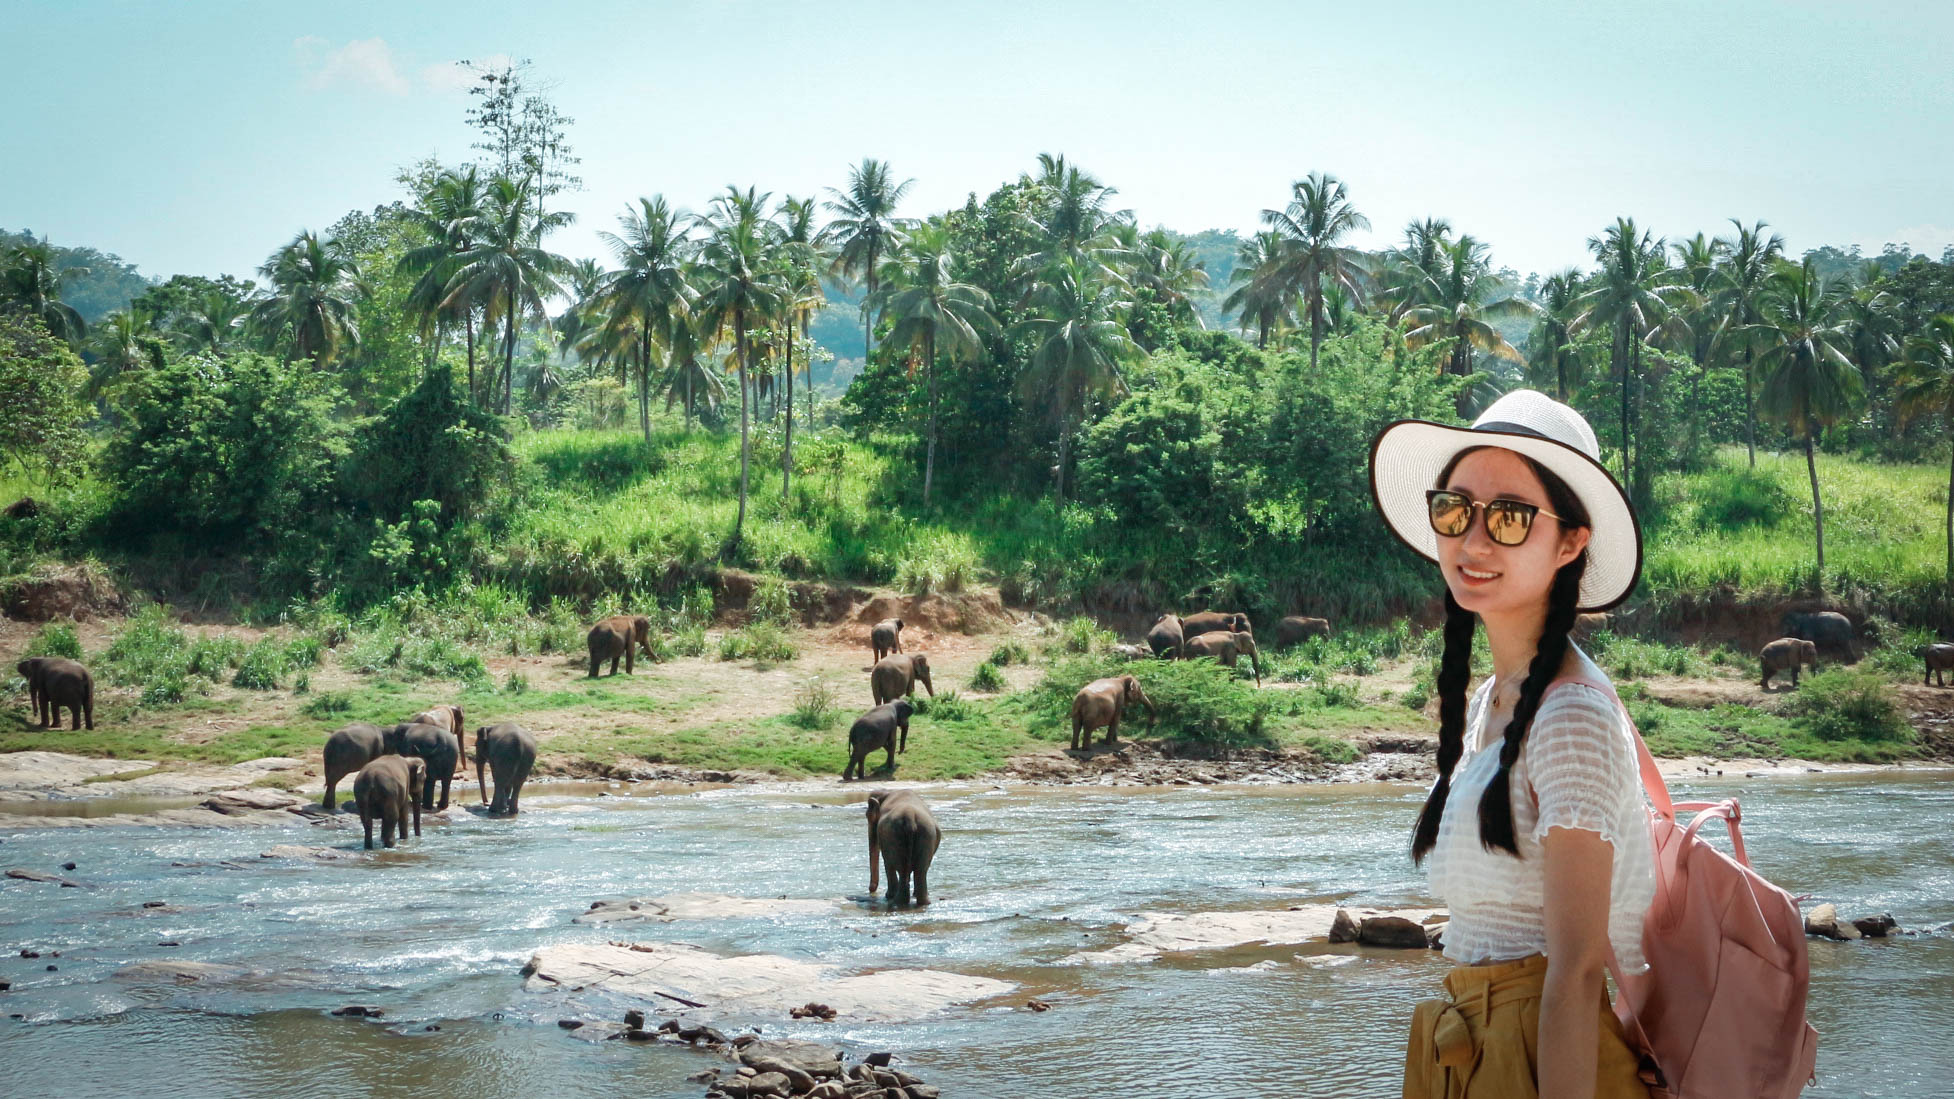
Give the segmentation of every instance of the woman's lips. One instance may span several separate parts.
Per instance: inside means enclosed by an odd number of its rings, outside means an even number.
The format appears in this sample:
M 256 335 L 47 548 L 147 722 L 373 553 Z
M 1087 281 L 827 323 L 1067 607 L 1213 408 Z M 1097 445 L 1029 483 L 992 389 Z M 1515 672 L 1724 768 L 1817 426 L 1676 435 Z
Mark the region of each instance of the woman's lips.
M 1462 583 L 1469 587 L 1483 586 L 1491 583 L 1499 578 L 1499 573 L 1480 570 L 1474 570 L 1461 566 L 1458 571 Z

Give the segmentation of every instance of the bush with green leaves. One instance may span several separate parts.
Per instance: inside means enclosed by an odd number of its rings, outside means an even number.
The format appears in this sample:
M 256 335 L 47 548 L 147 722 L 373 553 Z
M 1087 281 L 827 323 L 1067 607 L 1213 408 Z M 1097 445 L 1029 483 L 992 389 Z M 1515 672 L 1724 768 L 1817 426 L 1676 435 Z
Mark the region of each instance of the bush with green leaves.
M 1783 704 L 1783 712 L 1798 726 L 1820 740 L 1833 741 L 1856 739 L 1872 742 L 1892 742 L 1913 740 L 1914 732 L 1885 679 L 1878 674 L 1834 667 L 1804 679 L 1796 690 Z
M 777 579 L 765 579 L 758 584 L 748 602 L 748 621 L 756 623 L 766 623 L 778 626 L 790 626 L 798 620 L 793 607 L 791 590 L 785 582 Z
M 1018 640 L 1012 639 L 1003 642 L 996 646 L 988 658 L 987 663 L 1000 668 L 1016 664 L 1027 664 L 1032 660 L 1032 654 L 1028 647 Z
M 310 717 L 326 719 L 350 713 L 354 705 L 354 700 L 350 692 L 340 691 L 327 691 L 310 699 L 300 707 L 302 713 Z
M 971 675 L 968 685 L 971 690 L 986 693 L 994 693 L 1005 689 L 1006 682 L 995 664 L 987 661 L 978 665 Z
M 487 683 L 490 679 L 486 665 L 478 654 L 445 637 L 418 635 L 397 625 L 364 633 L 342 657 L 342 662 L 356 672 L 369 675 L 383 675 L 409 682 L 425 679 L 453 680 L 464 684 Z
M 947 689 L 934 695 L 917 696 L 913 699 L 916 716 L 925 716 L 937 721 L 963 721 L 975 716 L 978 711 L 976 706 L 953 689 Z
M 1069 734 L 1070 708 L 1078 690 L 1097 679 L 1132 673 L 1158 710 L 1158 720 L 1150 735 L 1225 747 L 1265 744 L 1269 739 L 1265 726 L 1274 705 L 1273 692 L 1263 692 L 1235 676 L 1234 671 L 1211 661 L 1120 661 L 1101 656 L 1059 658 L 1037 685 L 1012 697 L 1039 724 Z M 1146 711 L 1142 708 L 1123 717 L 1123 728 L 1145 729 Z
M 196 681 L 211 683 L 221 681 L 243 656 L 243 644 L 234 638 L 201 634 L 194 638 L 176 626 L 163 606 L 151 603 L 140 609 L 104 651 L 97 671 L 113 684 L 141 687 L 144 705 L 180 701 L 198 687 Z
M 271 638 L 266 638 L 251 646 L 240 660 L 232 680 L 233 686 L 255 690 L 272 690 L 278 687 L 280 678 L 287 668 L 287 657 L 284 647 Z
M 799 653 L 785 630 L 779 626 L 768 622 L 755 622 L 722 636 L 719 649 L 719 659 L 723 661 L 737 661 L 748 660 L 763 664 L 779 663 L 795 659 Z
M 1053 639 L 1049 646 L 1057 653 L 1086 654 L 1105 649 L 1117 641 L 1117 635 L 1101 626 L 1091 618 L 1082 615 L 1068 618 L 1051 629 Z
M 795 691 L 789 721 L 802 728 L 817 731 L 830 728 L 842 714 L 834 687 L 825 679 L 817 676 L 804 680 Z
M 21 653 L 22 658 L 41 657 L 59 657 L 76 660 L 82 659 L 83 653 L 80 641 L 73 625 L 64 623 L 49 623 L 39 630 Z
M 704 626 L 695 623 L 680 627 L 672 633 L 666 644 L 668 651 L 675 657 L 699 657 L 706 653 L 708 644 Z
M 50 335 L 43 321 L 22 311 L 0 307 L 0 392 L 6 395 L 6 414 L 0 417 L 0 474 L 10 467 L 41 483 L 66 478 L 81 468 L 88 452 L 83 426 L 94 410 L 82 397 L 88 381 L 87 369 L 65 342 Z

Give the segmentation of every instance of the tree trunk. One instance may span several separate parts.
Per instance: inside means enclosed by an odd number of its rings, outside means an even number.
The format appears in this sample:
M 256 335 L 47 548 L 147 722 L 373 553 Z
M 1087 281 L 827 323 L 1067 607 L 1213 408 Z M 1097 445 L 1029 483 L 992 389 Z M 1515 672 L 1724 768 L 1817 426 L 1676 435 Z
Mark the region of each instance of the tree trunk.
M 1621 382 L 1620 415 L 1620 425 L 1622 456 L 1622 480 L 1625 486 L 1631 485 L 1629 466 L 1629 441 L 1628 395 L 1629 391 L 1628 364 L 1624 346 L 1627 338 L 1626 321 L 1619 331 L 1612 351 L 1618 359 Z
M 1819 492 L 1819 485 L 1816 473 L 1811 421 L 1807 419 L 1805 423 L 1804 449 L 1807 460 L 1814 505 L 1815 535 L 1817 558 L 1817 586 L 1822 592 L 1824 583 L 1823 528 L 1822 504 Z
M 509 416 L 512 410 L 512 386 L 513 358 L 515 342 L 515 304 L 512 296 L 505 313 L 505 360 L 503 374 L 503 386 L 502 415 Z
M 1744 369 L 1747 421 L 1747 450 L 1750 469 L 1755 469 L 1756 433 L 1756 417 L 1754 405 L 1754 389 L 1752 351 L 1748 344 L 1748 336 L 1746 339 Z
M 791 312 L 787 316 L 786 329 L 787 335 L 785 365 L 785 408 L 786 416 L 782 463 L 783 481 L 783 499 L 790 498 L 793 463 L 793 431 L 794 335 L 794 318 Z
M 649 391 L 650 344 L 649 331 L 641 333 L 639 344 L 639 359 L 638 380 L 641 428 L 645 443 L 649 446 L 651 442 L 648 407 Z
M 925 346 L 928 399 L 928 419 L 925 473 L 923 489 L 923 505 L 926 510 L 929 506 L 933 477 L 934 456 L 937 438 L 937 394 L 935 372 L 935 336 L 932 330 L 925 333 Z
M 747 349 L 743 309 L 735 309 L 736 352 L 742 403 L 741 416 L 740 479 L 736 526 L 730 549 L 736 550 L 742 538 L 749 483 L 749 426 L 750 406 L 747 382 Z
M 476 366 L 476 346 L 472 307 L 465 310 L 465 323 L 467 347 L 469 394 L 471 402 L 479 403 L 479 394 L 477 389 Z
M 686 428 L 688 435 L 693 428 L 694 396 L 694 372 L 688 362 L 686 371 L 685 390 Z
M 1320 285 L 1307 296 L 1307 306 L 1310 316 L 1311 337 L 1310 352 L 1310 371 L 1313 376 L 1317 370 L 1319 350 L 1322 339 L 1322 297 Z
M 1947 575 L 1950 583 L 1954 585 L 1954 462 L 1951 462 L 1946 522 L 1947 544 Z
M 1635 431 L 1636 452 L 1631 463 L 1631 477 L 1636 479 L 1630 482 L 1631 496 L 1639 489 L 1639 478 L 1644 474 L 1646 439 L 1640 435 L 1641 396 L 1639 383 L 1640 377 L 1640 335 L 1630 330 L 1630 365 L 1629 378 L 1634 387 L 1632 401 L 1632 420 Z
M 1061 416 L 1058 455 L 1055 482 L 1055 492 L 1058 509 L 1062 512 L 1065 502 L 1065 477 L 1069 454 L 1070 416 Z

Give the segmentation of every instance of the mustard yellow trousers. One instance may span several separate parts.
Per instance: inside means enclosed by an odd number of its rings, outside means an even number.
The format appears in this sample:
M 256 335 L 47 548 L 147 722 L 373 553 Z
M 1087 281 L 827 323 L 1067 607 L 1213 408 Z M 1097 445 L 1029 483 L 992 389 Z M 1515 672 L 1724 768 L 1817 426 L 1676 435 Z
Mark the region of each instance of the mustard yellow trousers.
M 1541 954 L 1514 961 L 1452 968 L 1443 982 L 1449 999 L 1423 1001 L 1415 1009 L 1407 1051 L 1402 1095 L 1406 1099 L 1536 1099 L 1539 1018 L 1547 961 Z M 1640 1076 L 1637 1056 L 1628 1045 L 1603 989 L 1599 1018 L 1596 1099 L 1649 1099 L 1649 1089 Z

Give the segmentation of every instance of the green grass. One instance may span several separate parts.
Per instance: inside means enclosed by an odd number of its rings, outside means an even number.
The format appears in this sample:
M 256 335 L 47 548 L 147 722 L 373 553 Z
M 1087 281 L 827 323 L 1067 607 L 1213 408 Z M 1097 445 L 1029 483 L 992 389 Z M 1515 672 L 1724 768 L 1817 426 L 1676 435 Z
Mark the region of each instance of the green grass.
M 1670 706 L 1649 699 L 1625 699 L 1629 710 L 1652 753 L 1665 758 L 1699 755 L 1721 758 L 1805 759 L 1820 762 L 1882 763 L 1911 758 L 1918 754 L 1910 735 L 1900 739 L 1872 740 L 1850 735 L 1831 740 L 1817 736 L 1787 716 L 1748 706 L 1726 703 L 1708 708 Z

